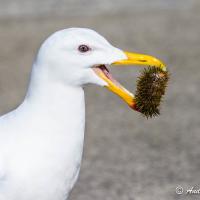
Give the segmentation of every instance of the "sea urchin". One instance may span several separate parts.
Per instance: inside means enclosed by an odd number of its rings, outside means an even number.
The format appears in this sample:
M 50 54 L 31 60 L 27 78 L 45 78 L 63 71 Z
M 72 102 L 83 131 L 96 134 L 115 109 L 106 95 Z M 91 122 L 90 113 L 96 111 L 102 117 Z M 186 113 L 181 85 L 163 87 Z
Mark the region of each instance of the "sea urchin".
M 165 93 L 165 89 L 166 89 L 169 78 L 169 73 L 157 67 L 148 67 L 143 70 L 137 81 L 137 86 L 135 94 L 135 100 L 136 104 L 135 106 L 137 110 L 147 117 L 147 118 L 156 116 L 160 114 L 159 108 L 162 100 L 162 98 Z

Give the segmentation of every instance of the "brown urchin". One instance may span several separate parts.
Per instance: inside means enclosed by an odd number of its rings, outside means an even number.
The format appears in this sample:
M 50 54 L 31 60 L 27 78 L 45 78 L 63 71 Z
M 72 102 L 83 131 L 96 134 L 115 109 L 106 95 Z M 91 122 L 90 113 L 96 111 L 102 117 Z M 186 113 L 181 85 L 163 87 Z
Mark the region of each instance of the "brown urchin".
M 157 67 L 148 67 L 143 70 L 137 81 L 137 86 L 135 95 L 136 109 L 148 118 L 156 116 L 160 114 L 159 107 L 162 100 L 162 97 L 165 93 L 165 89 L 166 89 L 169 78 L 169 73 Z

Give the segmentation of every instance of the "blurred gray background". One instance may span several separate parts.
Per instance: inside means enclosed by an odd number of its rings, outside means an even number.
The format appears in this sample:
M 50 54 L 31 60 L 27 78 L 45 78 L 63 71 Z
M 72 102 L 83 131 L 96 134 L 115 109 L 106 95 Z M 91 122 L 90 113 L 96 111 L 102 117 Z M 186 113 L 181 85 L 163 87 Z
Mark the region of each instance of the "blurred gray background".
M 171 73 L 170 82 L 162 109 L 162 115 L 155 119 L 147 120 L 137 113 L 128 108 L 120 99 L 103 88 L 91 85 L 86 87 L 86 114 L 87 120 L 85 144 L 83 162 L 80 177 L 78 183 L 70 196 L 70 200 L 151 200 L 200 199 L 200 195 L 179 195 L 175 194 L 175 188 L 180 185 L 186 190 L 192 187 L 200 188 L 200 92 L 199 88 L 200 82 L 200 0 L 194 0 L 95 0 L 28 0 L 0 0 L 0 113 L 2 114 L 16 107 L 23 99 L 26 91 L 32 63 L 39 46 L 48 35 L 57 30 L 69 27 L 88 27 L 94 29 L 103 35 L 114 45 L 125 50 L 134 51 L 154 55 L 166 63 Z M 140 69 L 136 67 L 130 68 L 124 68 L 111 69 L 112 73 L 129 89 L 133 91 L 135 87 L 135 81 Z

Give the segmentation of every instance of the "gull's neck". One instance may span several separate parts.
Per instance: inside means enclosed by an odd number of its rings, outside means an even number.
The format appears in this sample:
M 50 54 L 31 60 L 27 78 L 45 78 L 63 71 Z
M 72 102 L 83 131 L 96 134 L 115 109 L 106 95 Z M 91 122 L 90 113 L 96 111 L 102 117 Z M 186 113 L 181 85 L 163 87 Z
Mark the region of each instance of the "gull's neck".
M 64 131 L 70 128 L 73 130 L 77 125 L 83 127 L 85 122 L 85 109 L 84 92 L 82 87 L 74 86 L 63 84 L 52 78 L 48 77 L 48 73 L 42 67 L 38 66 L 34 66 L 32 72 L 29 86 L 27 94 L 24 102 L 22 107 L 26 107 L 30 115 L 31 111 L 33 118 L 39 117 L 42 120 L 44 117 L 45 122 L 44 126 L 48 125 L 58 131 Z
M 29 183 L 30 175 L 32 171 L 36 176 L 31 177 L 31 185 L 33 182 L 33 186 L 38 186 L 33 190 L 34 198 L 38 195 L 39 199 L 52 199 L 63 200 L 67 197 L 69 192 L 77 179 L 80 167 L 82 155 L 84 138 L 85 112 L 84 93 L 82 88 L 63 84 L 47 76 L 48 72 L 43 71 L 43 68 L 36 68 L 39 66 L 33 66 L 29 88 L 25 100 L 17 110 L 11 113 L 11 121 L 9 124 L 10 127 L 17 127 L 16 132 L 14 129 L 15 139 L 12 140 L 15 146 L 10 149 L 20 151 L 12 154 L 18 156 L 15 159 L 18 165 L 17 169 L 22 166 L 19 164 L 24 163 L 19 161 L 25 161 L 25 167 L 23 164 L 24 175 L 22 180 L 26 180 L 25 183 Z M 31 158 L 31 162 L 28 165 L 27 156 L 28 151 L 28 158 Z M 33 168 L 33 171 L 29 170 Z M 33 198 L 27 198 L 32 200 Z

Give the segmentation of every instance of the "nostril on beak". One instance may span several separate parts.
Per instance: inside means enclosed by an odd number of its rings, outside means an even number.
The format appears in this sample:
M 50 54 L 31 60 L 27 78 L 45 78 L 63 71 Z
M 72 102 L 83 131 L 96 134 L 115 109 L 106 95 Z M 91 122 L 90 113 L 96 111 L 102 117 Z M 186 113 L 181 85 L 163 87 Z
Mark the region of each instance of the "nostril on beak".
M 147 60 L 141 60 L 143 59 L 137 61 L 141 62 L 147 62 Z

